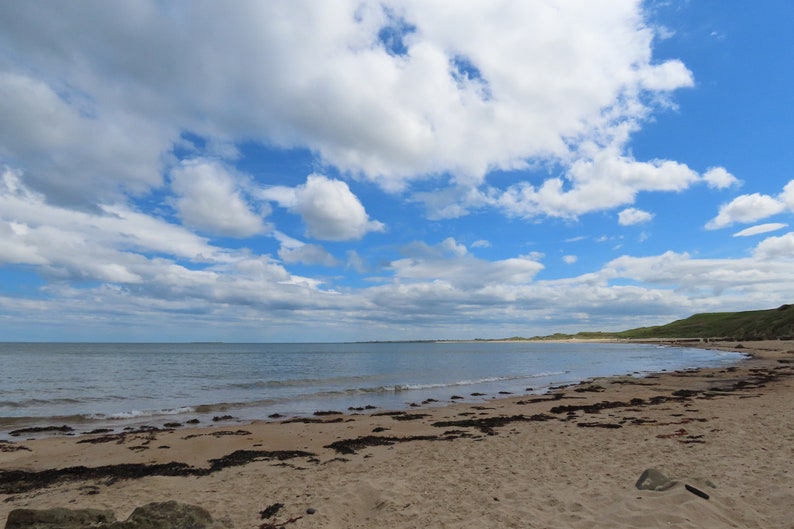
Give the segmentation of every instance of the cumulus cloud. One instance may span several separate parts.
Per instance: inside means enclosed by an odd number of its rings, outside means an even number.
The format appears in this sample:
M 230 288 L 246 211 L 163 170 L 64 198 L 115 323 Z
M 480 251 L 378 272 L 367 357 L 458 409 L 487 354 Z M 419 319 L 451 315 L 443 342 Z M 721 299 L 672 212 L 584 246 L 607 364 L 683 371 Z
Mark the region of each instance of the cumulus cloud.
M 685 165 L 669 160 L 657 160 L 650 162 L 640 162 L 628 157 L 619 155 L 612 148 L 597 152 L 593 157 L 579 159 L 573 163 L 565 178 L 550 178 L 539 186 L 523 183 L 512 186 L 497 199 L 497 203 L 513 215 L 524 217 L 547 216 L 571 218 L 587 213 L 633 203 L 637 193 L 644 191 L 682 191 L 698 180 L 697 173 Z
M 780 286 L 794 279 L 794 272 L 783 257 L 789 257 L 794 248 L 792 234 L 781 237 L 772 237 L 760 243 L 756 248 L 752 258 L 736 259 L 696 259 L 689 254 L 669 251 L 657 256 L 641 257 L 624 256 L 609 262 L 599 274 L 612 281 L 619 278 L 676 289 L 694 302 L 700 299 L 711 299 L 722 296 L 737 296 L 745 306 L 756 303 L 761 306 L 777 303 L 794 294 L 794 289 Z
M 785 206 L 789 211 L 794 212 L 794 180 L 790 180 L 784 187 L 781 193 L 778 198 Z
M 462 322 L 472 325 L 473 333 L 509 337 L 511 329 L 527 329 L 531 320 L 547 322 L 537 332 L 567 328 L 570 313 L 597 314 L 598 328 L 620 328 L 661 323 L 696 312 L 745 309 L 749 306 L 767 307 L 789 302 L 794 293 L 794 235 L 790 233 L 762 240 L 748 257 L 733 259 L 700 259 L 686 253 L 669 252 L 643 257 L 623 256 L 579 277 L 550 280 L 537 279 L 543 267 L 536 254 L 491 261 L 476 258 L 458 241 L 452 237 L 432 245 L 420 241 L 403 248 L 403 255 L 378 273 L 377 286 L 340 291 L 324 290 L 320 280 L 290 274 L 284 265 L 266 256 L 219 248 L 181 227 L 116 205 L 92 214 L 46 204 L 42 196 L 26 188 L 19 172 L 5 169 L 0 180 L 0 261 L 34 267 L 46 277 L 87 280 L 100 286 L 76 289 L 63 282 L 51 283 L 44 298 L 34 300 L 0 296 L 0 308 L 22 320 L 76 323 L 89 318 L 98 326 L 103 316 L 95 311 L 100 304 L 104 314 L 124 315 L 124 321 L 146 326 L 155 321 L 178 326 L 206 322 L 209 329 L 222 319 L 227 330 L 252 340 L 251 328 L 276 330 L 286 325 L 311 329 L 319 340 L 344 322 L 354 329 L 369 321 L 373 337 L 400 337 L 400 330 L 410 326 L 412 336 L 436 337 L 445 332 L 460 332 Z M 323 251 L 274 231 L 288 259 L 322 262 Z M 347 251 L 347 266 L 366 268 L 366 262 L 354 251 Z M 582 330 L 580 321 L 569 330 Z M 262 321 L 262 311 L 267 311 L 267 322 Z
M 706 229 L 712 230 L 726 227 L 735 223 L 748 223 L 760 220 L 782 212 L 786 208 L 783 203 L 771 196 L 758 193 L 743 195 L 738 197 L 729 203 L 721 206 L 717 216 L 706 224 Z
M 706 173 L 703 174 L 703 178 L 709 187 L 713 188 L 722 189 L 742 184 L 736 177 L 731 174 L 725 169 L 721 167 L 710 168 Z
M 786 234 L 778 237 L 770 237 L 759 243 L 755 249 L 754 255 L 762 259 L 782 259 L 787 260 L 789 265 L 794 255 L 794 232 L 790 232 Z
M 277 187 L 267 188 L 261 191 L 261 196 L 266 199 L 275 201 L 301 215 L 306 227 L 308 236 L 321 240 L 332 241 L 358 240 L 368 233 L 384 231 L 385 227 L 381 222 L 370 219 L 364 207 L 345 182 L 316 174 L 307 176 L 306 183 L 295 188 Z
M 106 253 L 113 248 L 143 252 L 168 254 L 181 259 L 189 259 L 199 263 L 220 263 L 229 260 L 229 254 L 221 248 L 209 245 L 207 240 L 183 228 L 130 209 L 126 205 L 116 204 L 104 205 L 99 211 L 91 212 L 76 211 L 68 208 L 46 204 L 43 196 L 28 189 L 21 180 L 21 172 L 5 169 L 0 177 L 0 219 L 12 226 L 17 237 L 16 242 L 48 263 L 55 263 L 62 259 L 74 259 L 78 261 L 91 261 L 93 248 Z M 76 246 L 71 249 L 66 248 L 67 241 L 73 241 Z
M 581 277 L 552 281 L 537 280 L 543 267 L 537 254 L 490 261 L 477 258 L 455 239 L 409 245 L 400 257 L 344 247 L 345 266 L 360 273 L 377 270 L 368 288 L 328 288 L 322 280 L 290 274 L 289 264 L 341 265 L 324 247 L 295 239 L 263 222 L 270 215 L 264 199 L 301 216 L 308 236 L 319 241 L 353 242 L 386 227 L 371 216 L 347 183 L 369 181 L 401 198 L 425 204 L 429 219 L 450 220 L 487 207 L 529 220 L 542 216 L 573 219 L 591 212 L 620 208 L 619 222 L 634 222 L 646 213 L 630 207 L 641 192 L 680 192 L 699 182 L 720 190 L 740 183 L 720 166 L 701 175 L 677 160 L 635 160 L 628 141 L 659 110 L 673 106 L 673 92 L 694 85 L 693 75 L 679 60 L 653 57 L 652 43 L 665 30 L 649 26 L 642 2 L 631 0 L 487 3 L 402 1 L 274 2 L 241 1 L 232 3 L 142 0 L 122 3 L 0 2 L 0 167 L 4 167 L 0 181 L 0 263 L 26 267 L 48 280 L 45 298 L 0 297 L 0 312 L 53 321 L 101 318 L 96 307 L 138 323 L 168 320 L 196 329 L 195 321 L 230 322 L 259 330 L 266 310 L 268 324 L 338 330 L 341 322 L 430 323 L 458 330 L 462 320 L 524 324 L 534 315 L 560 322 L 572 313 L 680 315 L 737 301 L 765 306 L 791 294 L 791 234 L 764 239 L 746 259 L 703 260 L 675 252 L 641 259 L 625 256 Z M 746 195 L 725 206 L 711 227 L 722 227 L 794 208 L 794 181 L 778 196 Z M 280 169 L 249 170 L 248 148 L 308 152 L 315 158 L 300 167 L 320 167 L 332 177 L 313 174 L 301 185 Z M 246 237 L 265 233 L 279 242 L 278 258 L 214 245 L 208 236 Z M 172 205 L 182 224 L 157 209 Z
M 361 293 L 371 304 L 367 312 L 382 321 L 417 326 L 432 322 L 432 329 L 447 326 L 451 329 L 469 321 L 491 326 L 492 321 L 502 329 L 517 324 L 524 330 L 529 320 L 544 321 L 541 332 L 550 328 L 577 331 L 582 329 L 582 322 L 571 322 L 570 312 L 575 312 L 585 318 L 589 315 L 597 315 L 597 329 L 622 329 L 665 322 L 699 312 L 746 310 L 748 306 L 768 307 L 787 302 L 794 296 L 794 270 L 789 264 L 794 247 L 794 238 L 789 235 L 761 242 L 751 257 L 738 259 L 699 259 L 687 253 L 668 252 L 644 257 L 622 256 L 607 263 L 600 269 L 577 277 L 549 280 L 532 280 L 514 283 L 482 281 L 470 284 L 441 280 L 432 272 L 431 262 L 443 260 L 456 275 L 468 256 L 444 251 L 441 246 L 413 245 L 403 271 L 412 272 L 411 281 L 396 273 L 393 282 L 368 289 Z
M 465 246 L 450 237 L 435 246 L 430 246 L 424 243 L 415 243 L 402 250 L 409 256 L 393 261 L 388 268 L 393 271 L 397 281 L 435 281 L 465 288 L 478 288 L 491 284 L 520 284 L 529 282 L 544 266 L 536 260 L 536 256 L 524 256 L 494 261 L 481 260 L 471 256 Z
M 628 208 L 618 213 L 618 221 L 620 225 L 625 226 L 633 225 L 648 222 L 653 218 L 653 214 L 645 211 L 634 208 Z
M 575 255 L 566 255 L 561 259 L 567 264 L 573 264 L 577 262 L 579 258 Z
M 184 161 L 170 172 L 171 187 L 177 195 L 175 206 L 184 224 L 212 234 L 236 237 L 246 237 L 262 232 L 264 228 L 261 216 L 253 212 L 244 197 L 233 171 L 214 160 L 202 159 L 192 159 Z
M 149 311 L 168 310 L 166 300 L 180 298 L 180 305 L 197 307 L 216 303 L 263 307 L 294 306 L 298 299 L 303 306 L 323 303 L 320 299 L 311 300 L 306 291 L 319 292 L 319 281 L 290 274 L 283 266 L 268 257 L 218 247 L 180 226 L 131 210 L 123 205 L 107 205 L 97 212 L 84 212 L 45 203 L 42 196 L 27 189 L 21 181 L 19 172 L 5 169 L 0 178 L 0 263 L 31 265 L 42 277 L 66 282 L 79 281 L 98 282 L 108 286 L 115 294 L 123 290 L 130 303 L 147 305 Z M 60 302 L 67 303 L 72 298 L 81 299 L 83 295 L 65 286 L 70 293 Z M 93 292 L 104 297 L 108 291 L 103 287 Z M 61 294 L 54 285 L 49 294 Z M 127 314 L 137 309 L 118 309 Z
M 790 180 L 784 187 L 777 197 L 758 193 L 748 194 L 739 196 L 730 202 L 721 206 L 717 216 L 706 224 L 706 229 L 719 229 L 737 223 L 750 223 L 787 211 L 794 212 L 794 180 Z
M 96 200 L 115 200 L 125 192 L 140 194 L 162 183 L 162 156 L 169 145 L 166 132 L 156 122 L 139 119 L 121 108 L 103 109 L 84 108 L 80 103 L 80 94 L 69 93 L 68 88 L 51 86 L 44 81 L 24 74 L 5 71 L 0 73 L 0 143 L 0 159 L 24 170 L 24 177 L 27 183 L 43 193 L 49 202 L 81 206 L 94 204 Z M 58 87 L 67 93 L 59 93 Z
M 386 189 L 397 190 L 415 180 L 449 172 L 458 184 L 477 185 L 491 168 L 518 169 L 535 157 L 565 158 L 585 140 L 607 145 L 648 116 L 650 97 L 693 85 L 692 73 L 678 60 L 653 61 L 651 51 L 655 31 L 644 22 L 641 4 L 633 1 L 611 0 L 608 7 L 591 2 L 479 4 L 467 3 L 386 2 L 362 5 L 358 2 L 240 2 L 230 6 L 207 2 L 186 2 L 167 7 L 153 0 L 125 4 L 67 6 L 55 1 L 45 11 L 30 5 L 0 8 L 0 46 L 25 61 L 6 65 L 14 71 L 3 78 L 3 141 L 10 146 L 4 156 L 16 161 L 40 187 L 57 186 L 61 173 L 88 185 L 143 192 L 160 183 L 163 159 L 185 131 L 210 139 L 211 146 L 250 139 L 271 145 L 308 148 L 339 170 L 371 179 Z

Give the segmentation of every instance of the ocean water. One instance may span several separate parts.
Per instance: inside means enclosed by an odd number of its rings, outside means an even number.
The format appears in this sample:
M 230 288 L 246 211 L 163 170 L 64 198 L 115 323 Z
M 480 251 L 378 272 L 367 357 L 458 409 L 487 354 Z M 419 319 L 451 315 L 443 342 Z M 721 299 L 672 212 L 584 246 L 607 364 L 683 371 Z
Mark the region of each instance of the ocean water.
M 471 403 L 509 394 L 543 393 L 551 386 L 568 384 L 599 376 L 620 375 L 728 365 L 743 357 L 739 354 L 693 348 L 663 347 L 649 344 L 569 343 L 473 343 L 195 344 L 0 343 L 0 439 L 9 439 L 8 433 L 15 429 L 66 424 L 81 432 L 103 427 L 118 430 L 132 426 L 153 426 L 198 419 L 201 425 L 213 424 L 213 417 L 233 416 L 220 424 L 238 421 L 265 420 L 272 414 L 307 417 L 316 412 L 371 406 L 381 410 L 399 410 L 434 398 L 442 406 L 458 395 Z

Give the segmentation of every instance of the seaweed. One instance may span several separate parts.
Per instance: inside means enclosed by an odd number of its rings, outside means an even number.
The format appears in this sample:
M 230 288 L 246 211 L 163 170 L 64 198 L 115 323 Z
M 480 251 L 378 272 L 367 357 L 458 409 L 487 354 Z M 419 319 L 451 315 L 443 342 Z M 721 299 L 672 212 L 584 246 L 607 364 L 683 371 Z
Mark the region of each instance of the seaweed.
M 283 461 L 289 459 L 314 456 L 314 454 L 303 451 L 264 451 L 238 450 L 221 458 L 210 460 L 209 468 L 197 468 L 184 463 L 174 462 L 158 464 L 121 464 L 92 467 L 80 466 L 36 471 L 14 470 L 0 470 L 0 494 L 14 494 L 32 491 L 66 482 L 92 480 L 107 480 L 136 479 L 153 476 L 180 476 L 184 477 L 208 475 L 228 467 L 244 465 L 251 462 L 263 460 L 274 460 Z
M 324 447 L 332 449 L 338 453 L 345 454 L 354 454 L 359 450 L 372 446 L 390 446 L 398 443 L 414 441 L 425 441 L 448 440 L 455 438 L 448 436 L 443 437 L 432 435 L 423 435 L 403 437 L 371 436 L 360 437 L 355 439 L 338 440 Z
M 477 428 L 482 432 L 491 435 L 495 434 L 494 428 L 501 427 L 514 422 L 522 422 L 545 421 L 553 419 L 553 417 L 543 414 L 538 414 L 530 416 L 521 415 L 488 417 L 476 419 L 466 419 L 450 421 L 439 421 L 431 424 L 432 426 L 441 428 L 456 427 L 472 427 Z

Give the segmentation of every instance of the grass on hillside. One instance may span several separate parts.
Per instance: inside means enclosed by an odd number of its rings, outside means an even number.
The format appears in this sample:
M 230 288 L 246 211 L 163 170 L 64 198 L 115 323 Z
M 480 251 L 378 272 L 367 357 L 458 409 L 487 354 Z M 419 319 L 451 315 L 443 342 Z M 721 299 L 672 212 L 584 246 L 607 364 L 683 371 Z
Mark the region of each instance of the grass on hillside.
M 783 305 L 775 309 L 753 311 L 697 314 L 665 325 L 639 328 L 618 332 L 582 332 L 575 334 L 556 334 L 533 338 L 533 340 L 576 339 L 617 339 L 722 338 L 730 340 L 745 341 L 769 339 L 794 339 L 794 305 Z

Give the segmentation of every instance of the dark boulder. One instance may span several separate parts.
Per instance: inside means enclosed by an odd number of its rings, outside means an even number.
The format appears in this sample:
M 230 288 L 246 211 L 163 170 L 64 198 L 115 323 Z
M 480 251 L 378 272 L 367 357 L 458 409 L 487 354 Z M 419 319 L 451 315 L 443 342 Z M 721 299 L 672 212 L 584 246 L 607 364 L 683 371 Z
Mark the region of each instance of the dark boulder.
M 152 503 L 136 508 L 126 521 L 111 524 L 108 529 L 224 529 L 232 526 L 226 521 L 214 521 L 210 513 L 201 507 L 169 501 L 162 503 Z
M 233 525 L 227 520 L 214 520 L 206 510 L 201 507 L 171 501 L 159 503 L 152 503 L 136 508 L 126 521 L 117 521 L 113 512 L 93 509 L 72 510 L 60 508 L 44 510 L 17 509 L 10 512 L 4 529 L 173 529 L 230 529 Z
M 90 527 L 104 527 L 116 521 L 114 513 L 108 510 L 86 509 L 80 509 L 74 510 L 62 508 L 55 508 L 46 510 L 24 509 L 16 509 L 11 511 L 7 518 L 5 529 L 80 529 Z

